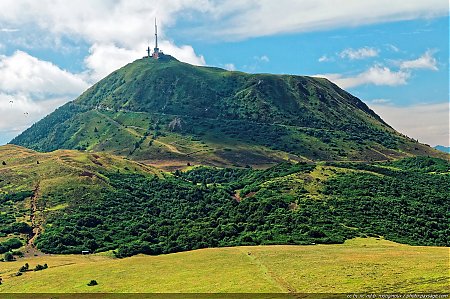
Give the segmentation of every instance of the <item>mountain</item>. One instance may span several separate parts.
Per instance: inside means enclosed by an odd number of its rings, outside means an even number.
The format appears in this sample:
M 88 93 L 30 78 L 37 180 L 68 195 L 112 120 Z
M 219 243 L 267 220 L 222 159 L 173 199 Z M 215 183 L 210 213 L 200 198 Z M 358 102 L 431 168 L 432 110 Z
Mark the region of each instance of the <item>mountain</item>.
M 249 74 L 210 67 L 199 67 L 180 62 L 169 55 L 159 60 L 139 59 L 114 72 L 90 88 L 75 100 L 59 108 L 14 139 L 10 143 L 45 152 L 60 149 L 76 149 L 100 152 L 108 152 L 169 169 L 188 164 L 216 165 L 220 166 L 271 165 L 284 160 L 306 161 L 317 160 L 358 160 L 367 161 L 386 160 L 414 155 L 446 156 L 425 145 L 418 143 L 395 131 L 361 101 L 326 79 L 289 75 Z
M 438 145 L 437 146 L 433 147 L 437 150 L 450 154 L 450 147 L 446 146 Z
M 44 253 L 79 253 L 84 250 L 95 252 L 113 251 L 114 256 L 123 257 L 139 253 L 156 254 L 184 251 L 200 248 L 244 245 L 342 243 L 349 238 L 374 236 L 406 244 L 449 246 L 448 194 L 449 170 L 446 154 L 414 141 L 395 131 L 361 101 L 325 79 L 286 75 L 248 74 L 207 67 L 196 67 L 167 56 L 160 60 L 140 59 L 114 72 L 90 88 L 75 100 L 57 109 L 13 140 L 10 145 L 0 147 L 0 253 L 23 246 L 32 254 L 36 247 Z

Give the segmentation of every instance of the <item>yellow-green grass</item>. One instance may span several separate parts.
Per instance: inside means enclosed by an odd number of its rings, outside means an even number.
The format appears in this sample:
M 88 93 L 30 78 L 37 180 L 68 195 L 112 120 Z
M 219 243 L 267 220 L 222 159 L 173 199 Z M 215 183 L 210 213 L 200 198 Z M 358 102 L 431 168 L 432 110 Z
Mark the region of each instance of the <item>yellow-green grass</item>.
M 448 292 L 449 284 L 449 247 L 416 247 L 368 238 L 370 239 L 354 239 L 340 245 L 292 246 L 263 246 L 203 249 L 187 252 L 156 256 L 147 256 L 141 255 L 123 259 L 115 259 L 107 255 L 55 255 L 32 257 L 12 262 L 0 263 L 0 274 L 3 279 L 0 292 L 11 293 L 32 292 L 36 293 L 121 292 L 168 292 L 201 293 L 226 292 L 232 293 L 295 292 L 304 293 L 317 292 L 322 293 L 367 292 Z M 13 276 L 26 261 L 32 269 L 38 264 L 48 263 L 49 268 L 38 272 L 27 272 L 20 276 Z M 98 282 L 98 286 L 86 286 L 92 278 Z
M 107 172 L 138 173 L 144 174 L 149 173 L 161 175 L 160 171 L 148 166 L 123 159 L 109 154 L 101 153 L 96 154 L 71 150 L 59 150 L 48 153 L 40 153 L 19 146 L 11 145 L 0 146 L 0 161 L 5 161 L 6 165 L 0 165 L 0 193 L 28 190 L 33 190 L 39 181 L 41 190 L 49 189 L 66 184 L 75 184 L 76 181 L 84 181 L 88 183 L 100 184 L 106 180 L 102 173 Z
M 38 203 L 38 210 L 34 211 L 38 223 L 42 222 L 48 213 L 69 206 L 71 200 L 79 199 L 80 190 L 88 190 L 94 197 L 102 188 L 109 188 L 108 179 L 104 174 L 117 172 L 126 173 L 150 174 L 162 176 L 162 172 L 150 166 L 131 161 L 105 153 L 91 153 L 72 150 L 59 150 L 48 153 L 40 153 L 15 145 L 0 146 L 0 195 L 22 191 L 33 191 Z M 30 211 L 32 206 L 32 200 L 30 196 L 26 200 L 0 206 L 0 213 L 13 215 L 17 222 L 26 222 L 31 225 Z M 55 194 L 64 194 L 63 202 L 48 199 Z M 42 205 L 40 201 L 43 196 L 48 198 Z M 26 235 L 22 234 L 20 238 L 25 239 Z M 7 238 L 15 237 L 11 233 Z

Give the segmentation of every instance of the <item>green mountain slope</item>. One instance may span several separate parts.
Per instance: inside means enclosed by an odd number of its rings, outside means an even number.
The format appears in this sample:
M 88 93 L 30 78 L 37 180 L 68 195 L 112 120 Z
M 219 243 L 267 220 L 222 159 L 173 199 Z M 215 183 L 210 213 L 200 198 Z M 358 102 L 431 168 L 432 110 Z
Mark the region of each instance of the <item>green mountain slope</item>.
M 109 155 L 64 150 L 50 153 L 39 153 L 9 145 L 0 148 L 0 177 L 0 234 L 0 248 L 4 251 L 19 247 L 27 242 L 26 251 L 33 245 L 46 253 L 80 253 L 83 249 L 97 252 L 113 250 L 118 258 L 139 253 L 155 254 L 176 252 L 200 248 L 244 245 L 285 244 L 341 243 L 350 238 L 369 236 L 383 236 L 387 239 L 408 244 L 450 246 L 449 204 L 447 190 L 450 180 L 448 162 L 434 158 L 418 157 L 383 163 L 282 163 L 267 169 L 196 167 L 184 172 L 165 173 L 144 165 Z
M 20 246 L 26 243 L 29 250 L 34 244 L 34 239 L 45 229 L 48 216 L 57 211 L 66 211 L 72 205 L 87 205 L 102 192 L 115 189 L 106 174 L 113 173 L 135 173 L 144 176 L 153 175 L 157 177 L 161 175 L 160 171 L 148 166 L 103 153 L 98 154 L 67 150 L 60 150 L 49 153 L 40 153 L 14 145 L 0 146 L 0 254 L 6 251 L 12 247 L 3 245 L 16 242 Z
M 62 106 L 14 139 L 11 143 L 42 151 L 51 151 L 57 149 L 86 149 L 92 151 L 106 151 L 133 159 L 167 166 L 191 163 L 219 165 L 268 165 L 287 159 L 296 160 L 383 160 L 414 155 L 444 156 L 433 149 L 401 135 L 391 128 L 361 101 L 325 79 L 287 75 L 249 74 L 208 67 L 199 67 L 180 62 L 169 56 L 162 60 L 140 59 L 114 72 L 90 88 L 74 101 Z

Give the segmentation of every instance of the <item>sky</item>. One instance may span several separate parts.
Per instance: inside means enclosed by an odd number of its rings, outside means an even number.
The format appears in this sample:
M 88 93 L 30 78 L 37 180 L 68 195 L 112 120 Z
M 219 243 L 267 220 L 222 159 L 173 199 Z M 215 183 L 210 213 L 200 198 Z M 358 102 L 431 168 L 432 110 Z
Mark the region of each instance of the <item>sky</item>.
M 449 5 L 447 0 L 254 0 L 231 1 L 221 0 L 39 0 L 0 0 L 0 145 L 5 144 L 24 130 L 66 102 L 73 100 L 85 90 L 114 70 L 146 55 L 145 48 L 154 46 L 154 18 L 157 17 L 160 49 L 184 62 L 252 73 L 290 74 L 325 77 L 358 97 L 398 131 L 427 144 L 449 146 Z

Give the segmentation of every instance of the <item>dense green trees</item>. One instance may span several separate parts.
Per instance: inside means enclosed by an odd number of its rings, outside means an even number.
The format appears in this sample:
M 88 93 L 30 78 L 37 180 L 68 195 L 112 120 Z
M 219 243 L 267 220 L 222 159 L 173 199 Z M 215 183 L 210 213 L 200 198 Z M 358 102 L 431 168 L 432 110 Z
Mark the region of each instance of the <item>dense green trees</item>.
M 265 170 L 239 169 L 221 169 L 202 167 L 163 178 L 117 173 L 107 175 L 114 191 L 105 188 L 99 197 L 93 198 L 87 194 L 64 210 L 55 211 L 47 220 L 48 225 L 37 241 L 38 247 L 48 253 L 79 253 L 83 250 L 97 251 L 114 250 L 119 258 L 139 253 L 158 254 L 208 247 L 242 245 L 277 244 L 341 243 L 346 239 L 358 236 L 383 236 L 388 239 L 408 244 L 450 246 L 449 202 L 447 191 L 449 183 L 449 175 L 398 169 L 391 163 L 369 165 L 365 164 L 340 164 L 332 168 L 334 174 L 319 187 L 320 199 L 312 199 L 301 180 L 293 184 L 287 176 L 294 175 L 305 181 L 317 182 L 309 174 L 317 165 L 284 163 Z M 238 201 L 235 193 L 239 193 L 242 198 Z M 436 163 L 447 163 L 441 160 L 432 160 Z M 362 172 L 352 170 L 358 168 L 366 170 Z
M 19 239 L 15 238 L 10 238 L 12 239 L 9 239 L 0 243 L 0 254 L 2 253 L 9 252 L 10 250 L 19 248 L 23 245 L 22 243 Z
M 16 233 L 20 233 L 27 234 L 31 232 L 32 230 L 31 226 L 28 224 L 24 222 L 13 222 L 6 225 L 6 223 L 0 228 L 0 232 L 3 233 L 7 234 Z
M 10 200 L 14 202 L 21 201 L 33 195 L 33 191 L 19 191 L 19 192 L 7 194 L 0 194 L 0 203 L 3 202 L 9 201 Z
M 425 167 L 419 171 L 415 166 L 408 170 L 398 170 L 368 165 L 357 165 L 373 173 L 350 173 L 327 180 L 324 193 L 331 197 L 328 201 L 334 208 L 336 217 L 347 226 L 359 228 L 361 232 L 382 235 L 391 240 L 414 245 L 427 245 L 450 246 L 450 205 L 448 193 L 448 187 L 450 182 L 448 173 L 444 175 L 437 175 L 426 172 L 425 170 L 448 169 L 448 163 L 442 160 L 429 158 L 413 158 L 385 164 L 390 165 L 414 165 L 418 162 Z
M 181 178 L 159 179 L 155 177 L 147 178 L 136 175 L 110 174 L 109 179 L 117 191 L 113 193 L 105 191 L 100 199 L 85 199 L 79 204 L 48 218 L 48 223 L 52 224 L 38 240 L 37 245 L 46 252 L 65 253 L 78 253 L 83 250 L 100 251 L 117 248 L 117 256 L 128 256 L 141 252 L 151 254 L 166 253 L 205 247 L 266 244 L 292 244 L 331 243 L 341 242 L 354 234 L 336 223 L 317 220 L 325 217 L 324 212 L 319 210 L 313 205 L 305 205 L 305 210 L 294 212 L 288 208 L 293 198 L 278 196 L 274 193 L 260 198 L 250 197 L 239 203 L 233 198 L 231 192 L 237 186 L 241 186 L 250 181 L 257 183 L 276 176 L 297 171 L 309 171 L 313 165 L 293 165 L 285 163 L 267 171 L 200 169 L 194 170 L 194 174 L 183 174 Z M 186 180 L 191 176 L 199 178 L 202 183 L 209 172 L 212 184 L 197 184 Z M 323 234 L 318 235 L 309 232 L 313 230 L 324 230 Z M 311 213 L 320 213 L 317 218 L 307 218 Z M 221 181 L 223 185 L 213 181 Z

